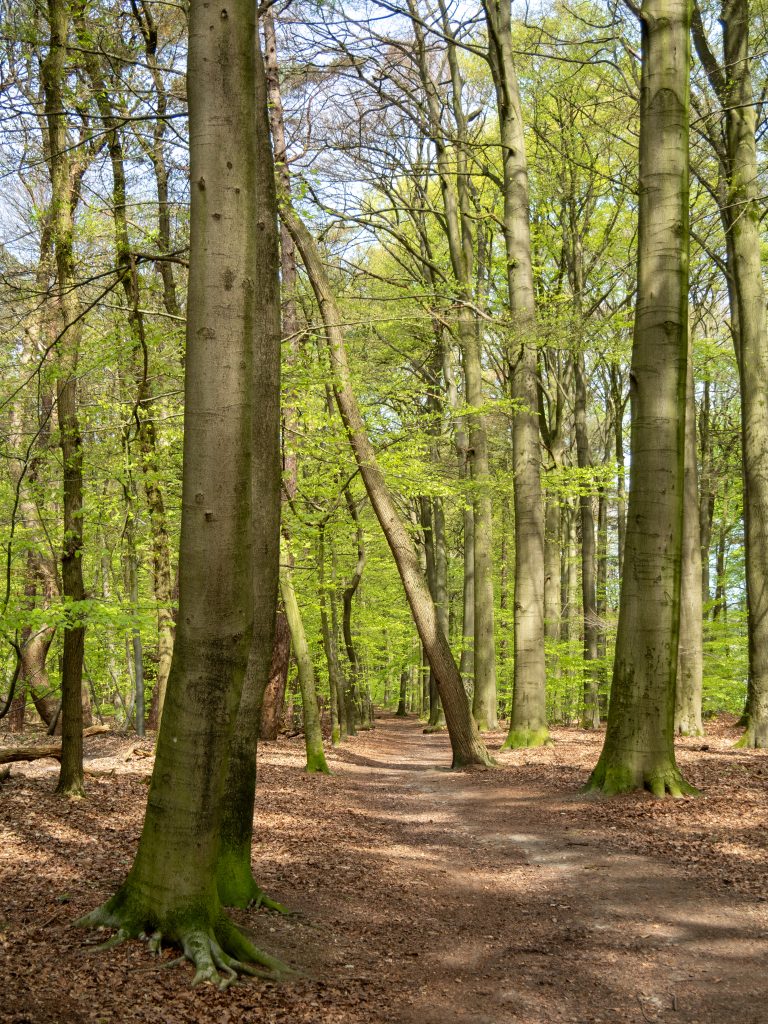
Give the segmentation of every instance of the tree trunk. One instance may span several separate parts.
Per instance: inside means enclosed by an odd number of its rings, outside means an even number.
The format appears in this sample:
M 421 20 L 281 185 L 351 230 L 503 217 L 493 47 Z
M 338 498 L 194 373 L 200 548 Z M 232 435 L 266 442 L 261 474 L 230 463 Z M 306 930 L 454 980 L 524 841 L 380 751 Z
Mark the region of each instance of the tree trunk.
M 76 197 L 68 133 L 65 96 L 67 39 L 70 23 L 70 12 L 67 0 L 48 0 L 50 38 L 49 51 L 41 66 L 49 146 L 49 165 L 51 184 L 51 211 L 56 269 L 56 301 L 58 321 L 56 393 L 60 444 L 63 468 L 63 512 L 62 595 L 70 613 L 64 629 L 62 665 L 62 760 L 57 792 L 70 796 L 83 796 L 82 696 L 84 633 L 81 609 L 77 607 L 85 597 L 82 568 L 83 531 L 82 446 L 78 414 L 77 369 L 80 341 L 79 302 L 75 288 L 74 213 Z
M 546 674 L 544 640 L 545 531 L 540 472 L 541 459 L 538 416 L 537 352 L 534 342 L 535 308 L 529 220 L 528 173 L 518 85 L 515 69 L 511 28 L 510 0 L 483 0 L 488 34 L 488 58 L 496 93 L 503 171 L 504 203 L 503 223 L 509 304 L 513 325 L 514 339 L 509 358 L 514 410 L 512 431 L 516 562 L 515 573 L 515 652 L 512 712 L 505 747 L 532 747 L 549 741 L 546 719 Z
M 586 484 L 586 478 L 582 477 L 580 484 L 579 505 L 581 529 L 581 549 L 584 677 L 583 706 L 581 720 L 582 729 L 598 728 L 600 724 L 599 693 L 599 676 L 596 663 L 598 656 L 598 625 L 596 601 L 596 562 L 595 529 L 592 495 Z M 574 357 L 575 411 L 575 429 L 578 467 L 585 471 L 592 467 L 592 460 L 587 432 L 586 385 L 583 353 L 579 350 Z
M 686 395 L 684 499 L 680 611 L 680 630 L 674 724 L 676 733 L 683 735 L 700 736 L 704 733 L 701 715 L 703 676 L 703 641 L 701 553 L 699 511 L 699 493 L 697 467 L 697 440 L 695 395 L 690 345 L 689 350 L 689 368 Z
M 368 496 L 394 557 L 418 631 L 436 677 L 451 740 L 454 767 L 475 764 L 488 765 L 492 762 L 470 714 L 462 681 L 445 635 L 440 626 L 436 609 L 421 571 L 413 542 L 401 519 L 371 445 L 352 385 L 341 325 L 343 321 L 332 293 L 319 252 L 306 227 L 299 221 L 294 212 L 286 207 L 282 211 L 283 222 L 291 233 L 301 254 L 322 315 L 334 378 L 334 393 Z
M 395 717 L 407 717 L 407 699 L 408 669 L 404 668 L 401 673 L 400 679 L 399 698 L 397 709 L 395 713 Z
M 656 796 L 692 792 L 676 767 L 674 749 L 674 707 L 680 616 L 680 564 L 683 522 L 685 413 L 688 345 L 688 127 L 690 55 L 690 10 L 688 0 L 644 0 L 641 15 L 642 49 L 640 125 L 639 264 L 631 379 L 632 414 L 630 496 L 616 650 L 606 740 L 587 787 L 610 794 L 646 787 Z
M 726 235 L 732 318 L 739 327 L 734 333 L 740 382 L 746 578 L 749 648 L 749 670 L 746 730 L 738 745 L 756 748 L 768 748 L 768 475 L 765 470 L 768 441 L 768 326 L 761 263 L 761 203 L 756 140 L 757 112 L 753 94 L 749 50 L 750 6 L 748 0 L 722 0 L 720 23 L 723 35 L 723 65 L 718 67 L 705 40 L 698 7 L 694 19 L 694 39 L 699 55 L 724 111 L 727 184 L 723 215 Z
M 318 705 L 314 670 L 301 616 L 290 574 L 290 569 L 284 568 L 280 575 L 280 590 L 291 634 L 292 644 L 297 664 L 299 685 L 301 693 L 306 756 L 306 771 L 310 773 L 317 772 L 329 774 L 329 769 L 325 758 Z
M 258 220 L 257 138 L 265 129 L 256 107 L 256 11 L 246 0 L 235 0 L 214 13 L 203 0 L 193 0 L 190 11 L 188 64 L 191 158 L 191 253 L 188 304 L 179 611 L 178 631 L 143 829 L 132 870 L 115 896 L 81 923 L 119 928 L 122 935 L 147 934 L 177 943 L 196 967 L 195 982 L 229 983 L 247 960 L 275 970 L 277 963 L 257 950 L 223 913 L 217 889 L 217 868 L 227 766 L 246 668 L 264 621 L 271 627 L 274 605 L 265 608 L 265 594 L 257 589 L 258 615 L 254 632 L 254 564 L 261 565 L 266 578 L 276 575 L 277 545 L 254 552 L 253 497 L 256 481 L 277 463 L 276 431 L 254 422 L 254 402 L 276 409 L 277 394 L 256 395 L 254 386 L 277 360 L 274 341 L 264 329 L 254 276 L 261 257 L 265 224 Z
M 318 537 L 318 556 L 319 598 L 322 636 L 328 671 L 330 704 L 333 715 L 335 709 L 336 722 L 332 726 L 332 744 L 336 744 L 348 736 L 347 713 L 345 698 L 347 686 L 339 659 L 336 628 L 329 615 L 328 606 L 329 601 L 328 586 L 325 575 L 325 551 L 324 528 L 321 526 Z
M 285 695 L 291 651 L 290 631 L 283 607 L 279 607 L 277 611 L 274 641 L 267 685 L 263 699 L 259 737 L 264 740 L 274 741 L 278 738 L 285 700 Z

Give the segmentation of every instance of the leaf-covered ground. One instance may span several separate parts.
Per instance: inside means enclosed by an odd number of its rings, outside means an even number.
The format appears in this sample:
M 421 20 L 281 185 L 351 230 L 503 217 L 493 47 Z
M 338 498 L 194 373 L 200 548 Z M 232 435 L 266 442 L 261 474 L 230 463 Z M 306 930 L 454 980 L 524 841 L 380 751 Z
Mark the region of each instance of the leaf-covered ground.
M 449 773 L 447 737 L 422 735 L 420 723 L 386 718 L 330 755 L 333 777 L 304 775 L 300 738 L 262 745 L 254 861 L 257 877 L 270 894 L 297 912 L 287 919 L 259 910 L 237 914 L 263 946 L 301 970 L 299 980 L 280 985 L 249 980 L 225 992 L 190 988 L 191 970 L 166 966 L 176 955 L 171 949 L 156 958 L 138 941 L 103 954 L 89 948 L 105 937 L 75 931 L 69 923 L 111 894 L 130 865 L 141 825 L 152 747 L 112 735 L 87 739 L 88 798 L 70 803 L 53 795 L 58 766 L 52 760 L 16 765 L 0 791 L 0 1020 L 4 1024 L 127 1024 L 157 1022 L 372 1024 L 534 1024 L 669 1021 L 690 1024 L 766 1024 L 768 1007 L 768 759 L 765 754 L 733 750 L 733 723 L 715 723 L 706 739 L 681 743 L 678 756 L 687 778 L 704 792 L 698 799 L 659 802 L 641 794 L 602 802 L 577 793 L 599 752 L 600 737 L 575 730 L 557 730 L 554 748 L 501 754 L 499 770 Z M 498 748 L 503 733 L 488 738 Z

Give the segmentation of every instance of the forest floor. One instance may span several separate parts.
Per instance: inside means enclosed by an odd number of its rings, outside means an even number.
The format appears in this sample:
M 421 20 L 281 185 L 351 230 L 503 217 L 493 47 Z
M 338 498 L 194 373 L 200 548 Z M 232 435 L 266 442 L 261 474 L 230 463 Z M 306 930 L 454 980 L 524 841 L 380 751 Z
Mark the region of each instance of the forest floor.
M 305 775 L 300 737 L 260 745 L 254 873 L 267 892 L 296 912 L 288 918 L 261 910 L 237 913 L 263 946 L 302 972 L 292 983 L 242 982 L 223 993 L 209 987 L 192 990 L 189 966 L 164 967 L 177 953 L 154 956 L 137 940 L 105 953 L 88 948 L 104 937 L 73 930 L 71 922 L 109 896 L 132 863 L 152 764 L 150 743 L 113 734 L 87 739 L 87 799 L 69 803 L 53 795 L 58 767 L 52 760 L 17 765 L 0 789 L 0 1023 L 5 1024 L 178 1024 L 182 1022 L 320 1024 L 645 1024 L 767 1024 L 768 1005 L 768 755 L 732 749 L 737 733 L 732 721 L 711 724 L 706 739 L 681 742 L 677 756 L 687 778 L 704 792 L 696 799 L 657 801 L 643 794 L 598 801 L 578 793 L 599 753 L 601 736 L 572 729 L 556 730 L 553 748 L 502 753 L 499 770 L 450 773 L 448 737 L 422 734 L 420 722 L 383 716 L 374 731 L 357 736 L 329 755 L 333 776 Z M 504 737 L 499 731 L 488 740 L 497 749 Z

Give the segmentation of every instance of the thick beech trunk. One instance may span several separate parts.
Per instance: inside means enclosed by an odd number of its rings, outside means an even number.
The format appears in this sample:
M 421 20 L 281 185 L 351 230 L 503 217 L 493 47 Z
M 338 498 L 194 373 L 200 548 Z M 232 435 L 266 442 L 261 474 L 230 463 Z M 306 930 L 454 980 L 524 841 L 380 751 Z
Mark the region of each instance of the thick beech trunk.
M 278 588 L 281 467 L 280 460 L 280 370 L 281 336 L 277 203 L 268 118 L 266 79 L 257 35 L 254 73 L 256 106 L 255 175 L 255 210 L 257 258 L 252 273 L 255 306 L 259 316 L 253 361 L 252 392 L 256 402 L 252 425 L 251 501 L 252 505 L 253 562 L 251 568 L 254 596 L 253 630 L 247 668 L 229 755 L 222 814 L 217 875 L 218 893 L 223 905 L 243 907 L 253 903 L 265 903 L 274 909 L 283 909 L 266 897 L 252 875 L 251 859 L 256 775 L 256 751 L 264 694 L 268 682 L 274 639 Z
M 438 613 L 421 570 L 413 542 L 401 519 L 369 439 L 353 389 L 341 324 L 343 320 L 337 306 L 317 247 L 306 228 L 288 207 L 281 210 L 283 222 L 291 233 L 301 254 L 322 315 L 334 378 L 334 393 L 369 499 L 393 554 L 418 631 L 436 678 L 451 739 L 454 766 L 492 763 L 469 711 L 461 676 L 438 618 Z
M 690 9 L 688 0 L 644 0 L 642 7 L 642 67 L 640 109 L 640 179 L 638 287 L 631 376 L 632 419 L 630 492 L 617 641 L 607 731 L 602 753 L 587 786 L 609 794 L 646 787 L 655 795 L 691 793 L 676 766 L 674 751 L 674 709 L 680 613 L 680 565 L 683 521 L 685 406 L 688 354 L 688 125 L 690 54 Z
M 191 250 L 187 331 L 184 452 L 178 631 L 143 831 L 132 870 L 115 896 L 81 923 L 117 927 L 123 935 L 145 934 L 177 943 L 196 966 L 195 980 L 226 984 L 255 962 L 274 971 L 277 963 L 258 951 L 223 913 L 217 889 L 217 868 L 227 767 L 246 668 L 254 642 L 254 565 L 262 565 L 265 581 L 276 574 L 277 544 L 254 551 L 252 492 L 258 479 L 277 460 L 274 424 L 254 422 L 254 403 L 276 408 L 276 394 L 255 395 L 255 386 L 276 362 L 275 340 L 264 328 L 255 273 L 263 252 L 264 223 L 258 220 L 257 138 L 265 127 L 256 110 L 256 30 L 254 6 L 244 0 L 232 0 L 224 10 L 193 0 L 190 12 L 188 74 L 191 156 Z M 270 627 L 274 606 L 258 610 Z M 259 438 L 252 475 L 254 436 Z

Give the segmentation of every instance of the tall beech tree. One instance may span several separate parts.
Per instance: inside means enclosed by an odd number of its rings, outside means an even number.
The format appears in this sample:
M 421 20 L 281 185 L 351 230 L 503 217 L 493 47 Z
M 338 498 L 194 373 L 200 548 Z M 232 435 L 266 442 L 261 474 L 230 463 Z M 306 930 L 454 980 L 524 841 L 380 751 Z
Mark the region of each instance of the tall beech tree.
M 258 202 L 260 176 L 272 170 L 263 166 L 266 111 L 256 109 L 258 43 L 255 6 L 244 0 L 213 9 L 203 0 L 193 0 L 190 10 L 188 70 L 191 166 L 191 248 L 187 332 L 179 624 L 144 825 L 133 867 L 115 896 L 80 922 L 119 929 L 114 941 L 144 934 L 178 944 L 196 967 L 195 980 L 225 986 L 241 972 L 276 971 L 278 963 L 258 950 L 223 912 L 216 883 L 227 766 L 246 669 L 255 638 L 259 638 L 266 671 L 274 612 L 277 545 L 271 525 L 268 538 L 261 535 L 262 516 L 253 517 L 253 485 L 277 466 L 277 403 L 274 395 L 260 396 L 256 389 L 267 382 L 274 389 L 274 372 L 264 370 L 277 360 L 277 339 L 260 304 L 255 269 L 259 260 L 273 257 L 273 246 L 261 249 L 265 228 Z M 270 582 L 264 590 L 253 586 L 253 564 L 258 564 Z
M 538 418 L 537 357 L 534 334 L 535 305 L 529 219 L 528 175 L 520 98 L 512 46 L 510 0 L 483 0 L 488 33 L 488 59 L 496 91 L 502 164 L 503 222 L 507 284 L 512 334 L 509 355 L 512 397 L 516 404 L 512 426 L 515 527 L 514 640 L 514 682 L 509 731 L 504 745 L 508 747 L 530 747 L 548 742 L 545 700 L 546 671 L 544 645 L 544 611 L 545 547 L 544 514 L 540 472 L 541 461 Z
M 632 414 L 630 492 L 618 628 L 607 731 L 602 753 L 586 787 L 610 794 L 645 787 L 657 796 L 693 793 L 676 766 L 673 741 L 680 611 L 680 575 L 683 529 L 685 426 L 688 338 L 689 190 L 688 155 L 690 48 L 690 0 L 645 0 L 639 13 L 642 41 L 642 66 L 640 90 L 639 216 L 638 284 L 632 358 L 631 391 Z
M 696 50 L 723 113 L 725 133 L 712 135 L 725 185 L 720 209 L 726 242 L 726 254 L 731 317 L 740 380 L 748 632 L 749 670 L 746 729 L 740 745 L 761 748 L 768 747 L 768 474 L 765 469 L 768 434 L 768 319 L 761 265 L 761 210 L 756 137 L 757 120 L 750 67 L 749 40 L 751 5 L 747 0 L 722 0 L 720 11 L 723 57 L 719 62 L 707 39 L 698 3 L 694 5 L 693 36 Z

